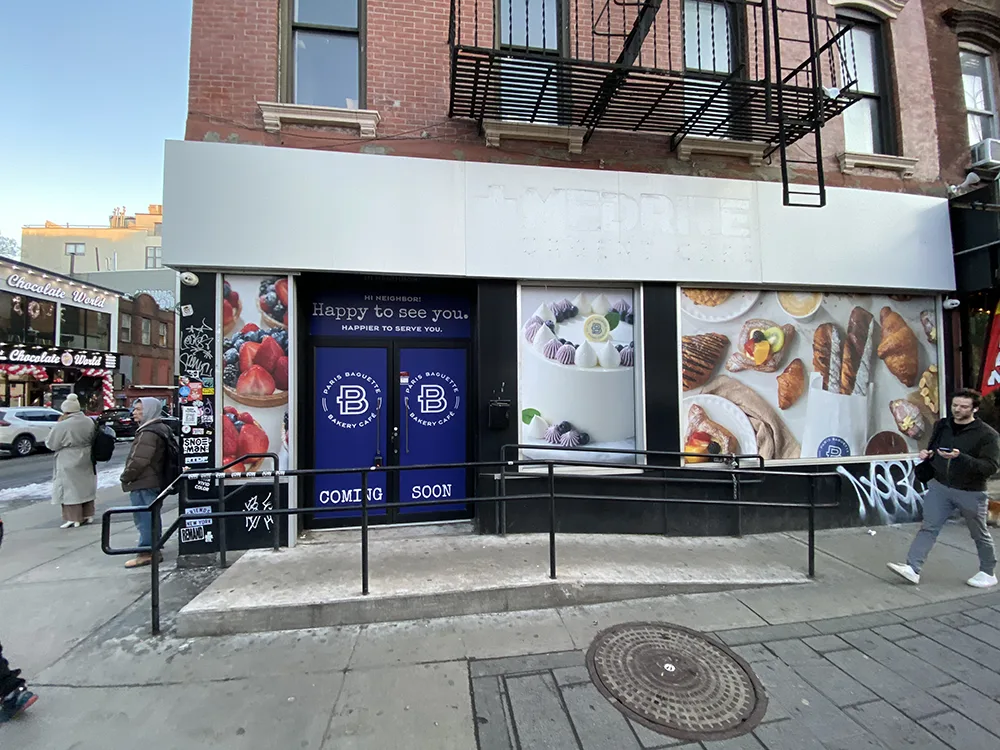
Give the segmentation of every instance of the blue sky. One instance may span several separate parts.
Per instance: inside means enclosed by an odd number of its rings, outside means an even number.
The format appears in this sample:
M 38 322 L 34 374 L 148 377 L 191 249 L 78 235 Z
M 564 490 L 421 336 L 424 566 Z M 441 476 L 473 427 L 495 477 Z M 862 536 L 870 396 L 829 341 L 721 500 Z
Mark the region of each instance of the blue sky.
M 115 206 L 125 205 L 129 213 L 146 210 L 148 204 L 162 202 L 163 141 L 183 138 L 187 104 L 187 85 L 191 0 L 85 0 L 33 0 L 19 3 L 0 0 L 0 233 L 20 241 L 22 224 L 39 224 L 47 220 L 80 224 L 104 224 Z

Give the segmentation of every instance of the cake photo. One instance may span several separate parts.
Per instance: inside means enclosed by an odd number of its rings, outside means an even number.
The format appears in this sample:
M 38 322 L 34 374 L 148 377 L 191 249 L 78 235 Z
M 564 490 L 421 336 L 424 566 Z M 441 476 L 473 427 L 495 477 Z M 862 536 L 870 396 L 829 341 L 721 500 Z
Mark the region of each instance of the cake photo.
M 545 447 L 588 448 L 586 453 L 565 453 L 566 459 L 597 460 L 622 463 L 635 461 L 633 456 L 601 453 L 604 448 L 635 448 L 635 351 L 634 330 L 636 317 L 631 290 L 564 290 L 525 287 L 522 291 L 523 312 L 519 338 L 520 376 L 521 442 Z M 526 451 L 526 457 L 552 457 L 553 451 Z

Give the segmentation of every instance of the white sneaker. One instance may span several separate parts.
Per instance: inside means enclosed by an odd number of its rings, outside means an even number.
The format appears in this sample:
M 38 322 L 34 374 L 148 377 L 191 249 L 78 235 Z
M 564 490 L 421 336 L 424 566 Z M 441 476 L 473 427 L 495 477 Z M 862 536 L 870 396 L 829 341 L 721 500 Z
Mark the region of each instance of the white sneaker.
M 61 529 L 77 528 L 81 525 L 77 522 L 67 521 L 60 526 Z
M 914 584 L 919 584 L 920 580 L 920 576 L 909 564 L 887 563 L 887 567 L 894 572 L 911 583 Z
M 967 581 L 967 584 L 972 587 L 981 588 L 989 588 L 997 585 L 998 581 L 997 577 L 994 575 L 990 575 L 981 571 Z

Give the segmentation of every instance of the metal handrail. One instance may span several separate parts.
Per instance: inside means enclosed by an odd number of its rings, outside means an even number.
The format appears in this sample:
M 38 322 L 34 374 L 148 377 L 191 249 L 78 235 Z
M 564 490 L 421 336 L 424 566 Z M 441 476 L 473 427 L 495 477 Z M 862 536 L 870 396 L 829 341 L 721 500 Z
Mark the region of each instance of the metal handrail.
M 205 477 L 219 479 L 219 500 L 205 500 L 225 507 L 225 479 L 269 478 L 274 481 L 276 499 L 280 491 L 280 479 L 287 477 L 347 474 L 361 474 L 361 552 L 362 595 L 369 595 L 369 523 L 372 504 L 368 498 L 369 474 L 454 468 L 471 469 L 489 467 L 500 467 L 499 495 L 461 498 L 467 504 L 496 503 L 504 509 L 507 502 L 548 500 L 550 579 L 556 579 L 556 498 L 569 500 L 708 505 L 733 507 L 740 513 L 743 507 L 797 509 L 808 510 L 808 576 L 815 578 L 815 510 L 839 507 L 841 476 L 838 472 L 791 472 L 779 470 L 743 469 L 738 466 L 739 458 L 764 459 L 758 455 L 718 456 L 727 462 L 716 467 L 697 468 L 643 464 L 611 464 L 612 467 L 663 472 L 663 477 L 623 477 L 619 475 L 590 475 L 595 480 L 644 480 L 666 485 L 671 482 L 693 482 L 703 484 L 733 484 L 733 499 L 646 498 L 613 495 L 557 494 L 555 488 L 556 466 L 608 468 L 606 463 L 568 459 L 519 459 L 406 466 L 377 466 L 342 469 L 278 469 L 278 455 L 271 453 L 245 455 L 223 466 L 205 471 L 184 471 L 147 507 L 119 507 L 106 510 L 102 517 L 101 547 L 106 555 L 151 554 L 151 617 L 153 634 L 160 633 L 159 553 L 174 534 L 189 517 L 182 512 L 164 532 L 160 515 L 164 501 L 178 483 L 182 509 L 186 503 L 189 483 Z M 744 476 L 796 476 L 810 479 L 808 503 L 743 501 L 741 492 L 743 483 L 760 484 L 762 479 L 743 480 Z M 113 548 L 110 541 L 111 520 L 115 515 L 151 513 L 153 544 L 148 547 Z M 311 507 L 229 511 L 222 510 L 198 515 L 198 519 L 255 518 L 357 512 L 357 507 Z M 506 471 L 522 466 L 545 466 L 546 472 L 540 475 L 519 474 L 523 478 L 546 479 L 546 490 L 539 493 L 507 494 L 505 484 Z M 836 480 L 836 502 L 817 503 L 815 497 L 815 478 L 830 477 Z M 272 459 L 273 471 L 225 473 L 225 469 L 252 459 Z M 441 498 L 407 502 L 381 502 L 374 505 L 379 509 L 408 508 L 441 505 Z M 678 457 L 700 455 L 675 451 L 653 451 L 610 449 L 601 452 L 663 457 Z M 220 565 L 226 567 L 225 522 L 220 525 Z M 665 476 L 673 469 L 703 476 L 684 478 Z M 273 548 L 280 549 L 280 524 L 274 523 Z M 538 448 L 532 445 L 504 445 L 500 455 L 505 456 L 508 449 Z M 706 471 L 726 474 L 728 478 L 722 480 L 704 476 Z M 546 449 L 571 453 L 587 451 L 554 446 Z

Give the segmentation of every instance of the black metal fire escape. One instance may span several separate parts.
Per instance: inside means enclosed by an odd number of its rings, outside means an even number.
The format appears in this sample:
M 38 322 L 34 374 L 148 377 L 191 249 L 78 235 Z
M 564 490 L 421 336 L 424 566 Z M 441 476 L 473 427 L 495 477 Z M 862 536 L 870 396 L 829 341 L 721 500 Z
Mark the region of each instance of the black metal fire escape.
M 674 151 L 689 137 L 718 138 L 759 143 L 764 159 L 779 154 L 785 205 L 822 207 L 826 203 L 821 128 L 857 100 L 855 65 L 849 28 L 836 19 L 819 16 L 814 0 L 452 0 L 450 34 L 452 71 L 450 116 L 474 119 L 482 126 L 487 119 L 584 127 L 587 142 L 597 130 L 641 132 L 669 136 Z

